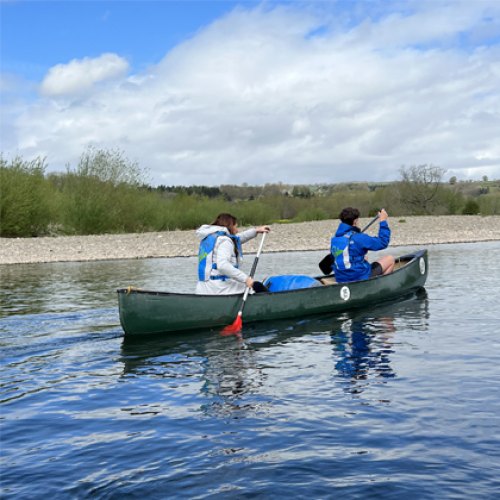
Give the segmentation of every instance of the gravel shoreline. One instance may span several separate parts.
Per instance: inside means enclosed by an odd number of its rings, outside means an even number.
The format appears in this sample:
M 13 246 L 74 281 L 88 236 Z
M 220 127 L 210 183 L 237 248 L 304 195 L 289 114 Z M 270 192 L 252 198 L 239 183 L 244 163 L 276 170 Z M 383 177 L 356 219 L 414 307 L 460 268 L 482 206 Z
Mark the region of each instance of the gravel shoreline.
M 191 230 L 126 234 L 116 234 L 81 236 L 69 236 L 26 238 L 0 238 L 0 265 L 55 262 L 67 262 L 190 256 L 197 255 L 198 241 L 195 232 Z M 414 216 L 412 217 L 390 217 L 389 222 L 392 232 L 390 247 L 449 243 L 491 241 L 500 241 L 500 216 Z M 337 220 L 307 222 L 272 225 L 270 234 L 266 240 L 264 252 L 321 250 L 328 249 L 331 236 L 338 224 Z M 256 253 L 259 237 L 245 245 L 246 253 Z M 367 232 L 373 236 L 377 233 L 378 224 L 374 224 Z M 361 219 L 361 228 L 371 219 Z

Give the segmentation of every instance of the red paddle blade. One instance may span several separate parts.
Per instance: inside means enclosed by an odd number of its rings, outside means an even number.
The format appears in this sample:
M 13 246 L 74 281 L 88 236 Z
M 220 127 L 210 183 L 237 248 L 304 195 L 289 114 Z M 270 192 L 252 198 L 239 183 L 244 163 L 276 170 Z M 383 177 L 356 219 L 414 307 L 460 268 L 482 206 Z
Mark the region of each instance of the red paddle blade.
M 238 315 L 235 320 L 232 324 L 225 327 L 223 329 L 221 332 L 221 335 L 228 335 L 235 334 L 240 332 L 242 328 L 242 316 L 238 314 Z

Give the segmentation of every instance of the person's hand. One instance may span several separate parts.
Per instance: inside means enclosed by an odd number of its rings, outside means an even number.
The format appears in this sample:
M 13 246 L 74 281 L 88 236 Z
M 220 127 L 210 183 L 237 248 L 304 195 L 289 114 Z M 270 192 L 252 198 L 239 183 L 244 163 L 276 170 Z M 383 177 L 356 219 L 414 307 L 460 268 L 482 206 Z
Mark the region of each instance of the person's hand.
M 379 220 L 380 222 L 384 221 L 388 219 L 388 215 L 385 209 L 381 209 L 379 212 Z
M 254 283 L 254 281 L 249 275 L 245 281 L 245 283 L 248 288 L 252 288 Z
M 259 226 L 255 228 L 257 233 L 267 233 L 271 230 L 269 226 L 265 225 L 263 226 Z

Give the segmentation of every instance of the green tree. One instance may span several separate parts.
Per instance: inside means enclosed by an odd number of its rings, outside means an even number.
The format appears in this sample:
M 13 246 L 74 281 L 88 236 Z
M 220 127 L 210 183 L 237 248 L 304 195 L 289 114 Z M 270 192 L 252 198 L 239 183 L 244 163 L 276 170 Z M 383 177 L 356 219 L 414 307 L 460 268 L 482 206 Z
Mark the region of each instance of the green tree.
M 292 195 L 293 197 L 306 198 L 311 198 L 312 194 L 311 190 L 309 186 L 297 185 L 293 187 L 292 191 Z

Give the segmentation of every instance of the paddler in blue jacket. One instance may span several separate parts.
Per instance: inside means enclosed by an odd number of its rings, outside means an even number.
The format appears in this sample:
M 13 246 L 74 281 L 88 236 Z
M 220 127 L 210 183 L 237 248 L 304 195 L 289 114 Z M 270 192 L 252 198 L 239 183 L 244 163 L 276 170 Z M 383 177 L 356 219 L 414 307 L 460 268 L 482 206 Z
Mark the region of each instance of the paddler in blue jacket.
M 202 225 L 196 232 L 200 240 L 198 270 L 198 282 L 196 288 L 196 293 L 206 295 L 222 295 L 243 293 L 248 286 L 257 292 L 267 291 L 261 282 L 256 281 L 239 269 L 242 258 L 242 244 L 256 237 L 258 233 L 270 232 L 269 226 L 259 226 L 239 233 L 237 218 L 227 213 L 220 213 L 212 224 Z
M 342 210 L 339 217 L 341 221 L 335 235 L 331 240 L 331 252 L 333 259 L 333 265 L 332 269 L 335 275 L 336 281 L 340 283 L 364 280 L 378 276 L 391 273 L 394 269 L 395 261 L 394 257 L 390 255 L 383 256 L 371 264 L 365 259 L 369 250 L 376 251 L 382 250 L 388 247 L 390 240 L 391 232 L 387 222 L 388 216 L 387 212 L 383 209 L 379 212 L 379 232 L 377 238 L 362 233 L 358 226 L 360 213 L 357 208 L 347 207 Z

